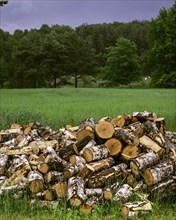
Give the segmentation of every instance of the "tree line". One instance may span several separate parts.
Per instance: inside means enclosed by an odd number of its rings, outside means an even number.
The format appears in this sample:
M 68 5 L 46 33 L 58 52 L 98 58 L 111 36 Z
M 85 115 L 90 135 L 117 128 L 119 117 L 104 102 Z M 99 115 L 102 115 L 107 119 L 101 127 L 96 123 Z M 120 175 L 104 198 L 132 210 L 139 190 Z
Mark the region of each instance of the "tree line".
M 150 79 L 150 86 L 155 87 L 159 87 L 172 88 L 176 87 L 176 1 L 170 9 L 161 9 L 157 18 L 150 21 L 135 21 L 127 23 L 118 22 L 88 25 L 84 24 L 74 29 L 69 26 L 59 25 L 54 25 L 50 26 L 43 24 L 39 29 L 23 30 L 15 30 L 13 34 L 7 32 L 0 29 L 0 34 L 1 38 L 0 45 L 1 50 L 0 55 L 0 88 L 28 88 L 55 87 L 66 84 L 69 77 L 74 81 L 75 88 L 78 86 L 78 80 L 84 77 L 91 76 L 97 81 L 101 81 L 101 86 L 112 86 L 116 87 L 126 85 L 137 82 L 142 82 L 144 78 Z

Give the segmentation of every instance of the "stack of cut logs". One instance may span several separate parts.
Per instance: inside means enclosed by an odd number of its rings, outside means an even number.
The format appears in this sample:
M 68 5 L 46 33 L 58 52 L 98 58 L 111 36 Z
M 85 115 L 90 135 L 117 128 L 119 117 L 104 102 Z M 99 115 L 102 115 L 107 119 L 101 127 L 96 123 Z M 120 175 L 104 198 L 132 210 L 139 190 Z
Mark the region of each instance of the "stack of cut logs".
M 23 127 L 18 124 L 13 124 L 10 129 L 6 130 L 0 132 L 0 194 L 1 198 L 5 193 L 10 193 L 14 196 L 18 196 L 25 191 L 30 192 L 31 197 L 37 201 L 42 201 L 47 204 L 64 197 L 67 198 L 68 207 L 76 206 L 83 212 L 92 213 L 96 205 L 106 202 L 117 203 L 123 204 L 121 211 L 124 218 L 151 211 L 152 208 L 150 200 L 157 198 L 176 197 L 176 132 L 166 131 L 165 118 L 157 117 L 155 113 L 143 111 L 145 112 L 134 112 L 130 115 L 126 114 L 119 116 L 115 118 L 105 117 L 97 121 L 93 118 L 89 118 L 83 121 L 77 126 L 67 125 L 57 131 L 53 131 L 50 127 L 43 126 L 39 123 L 35 122 Z M 139 200 L 134 202 L 134 195 L 138 196 Z M 133 202 L 130 201 L 133 195 Z

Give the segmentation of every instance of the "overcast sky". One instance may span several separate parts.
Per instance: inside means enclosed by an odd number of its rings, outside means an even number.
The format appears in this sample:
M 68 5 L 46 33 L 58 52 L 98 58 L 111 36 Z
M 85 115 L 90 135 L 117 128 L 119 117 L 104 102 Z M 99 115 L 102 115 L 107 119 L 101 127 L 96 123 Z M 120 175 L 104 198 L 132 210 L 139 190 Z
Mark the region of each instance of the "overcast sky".
M 39 28 L 43 24 L 53 25 L 54 24 L 64 25 L 68 25 L 74 28 L 84 23 L 90 24 L 101 23 L 110 23 L 115 21 L 122 22 L 127 22 L 135 20 L 149 20 L 158 16 L 160 9 L 164 7 L 169 8 L 174 4 L 174 0 L 62 0 L 9 0 L 9 3 L 0 8 L 0 27 L 4 30 L 13 33 L 14 30 L 18 29 L 25 30 L 23 29 Z

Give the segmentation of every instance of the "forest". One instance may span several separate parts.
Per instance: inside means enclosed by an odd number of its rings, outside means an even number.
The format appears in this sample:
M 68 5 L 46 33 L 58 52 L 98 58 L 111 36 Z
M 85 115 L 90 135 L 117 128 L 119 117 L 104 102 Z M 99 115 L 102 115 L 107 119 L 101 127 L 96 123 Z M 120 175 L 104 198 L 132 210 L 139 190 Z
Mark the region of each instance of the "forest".
M 159 13 L 156 19 L 148 21 L 134 21 L 126 23 L 117 22 L 96 24 L 83 24 L 73 29 L 69 26 L 56 24 L 51 26 L 44 24 L 38 29 L 22 30 L 15 30 L 13 34 L 0 29 L 0 46 L 1 50 L 0 55 L 0 88 L 43 88 L 68 86 L 75 87 L 141 87 L 176 88 L 176 2 L 170 9 L 162 8 Z

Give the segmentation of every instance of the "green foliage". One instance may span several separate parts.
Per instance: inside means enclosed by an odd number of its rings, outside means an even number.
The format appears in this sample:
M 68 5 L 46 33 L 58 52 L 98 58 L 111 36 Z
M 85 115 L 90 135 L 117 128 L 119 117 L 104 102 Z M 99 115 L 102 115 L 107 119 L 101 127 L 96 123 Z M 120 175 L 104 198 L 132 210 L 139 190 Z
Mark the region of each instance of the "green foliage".
M 115 46 L 107 48 L 107 58 L 106 65 L 105 67 L 101 69 L 104 80 L 105 79 L 109 80 L 110 84 L 116 86 L 120 84 L 128 84 L 139 79 L 139 63 L 137 53 L 137 49 L 135 43 L 130 41 L 130 40 L 123 38 L 119 38 L 117 41 Z
M 159 15 L 151 24 L 150 39 L 152 48 L 154 64 L 154 69 L 152 77 L 153 78 L 152 82 L 154 87 L 176 87 L 176 84 L 174 78 L 174 74 L 176 63 L 176 36 L 176 1 L 173 6 L 169 9 L 168 10 L 164 8 L 160 11 Z M 171 83 L 170 80 L 174 80 Z

